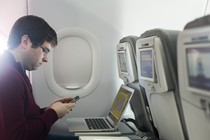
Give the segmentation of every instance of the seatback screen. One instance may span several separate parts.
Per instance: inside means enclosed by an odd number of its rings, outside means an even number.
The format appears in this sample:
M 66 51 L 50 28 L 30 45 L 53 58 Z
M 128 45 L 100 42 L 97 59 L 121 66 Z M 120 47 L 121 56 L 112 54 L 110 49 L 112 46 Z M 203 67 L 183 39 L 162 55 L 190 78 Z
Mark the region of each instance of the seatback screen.
M 210 90 L 210 48 L 202 47 L 204 48 L 199 47 L 201 48 L 197 47 L 199 48 L 187 48 L 186 51 L 187 68 L 188 76 L 188 81 L 189 87 L 196 88 L 204 90 Z
M 148 80 L 154 82 L 154 68 L 153 53 L 152 48 L 147 48 L 145 49 L 140 49 L 139 52 L 140 50 L 139 54 L 140 58 L 139 56 L 140 62 L 139 60 L 140 64 L 140 77 L 145 80 Z
M 121 72 L 128 73 L 127 67 L 126 64 L 126 59 L 125 52 L 121 51 L 123 52 L 118 52 L 119 63 L 120 65 L 120 70 Z
M 117 125 L 122 117 L 123 114 L 127 105 L 128 105 L 128 103 L 133 93 L 130 91 L 122 87 L 121 87 L 112 105 L 111 111 L 110 111 L 108 115 L 109 115 L 110 119 L 111 118 L 115 125 Z

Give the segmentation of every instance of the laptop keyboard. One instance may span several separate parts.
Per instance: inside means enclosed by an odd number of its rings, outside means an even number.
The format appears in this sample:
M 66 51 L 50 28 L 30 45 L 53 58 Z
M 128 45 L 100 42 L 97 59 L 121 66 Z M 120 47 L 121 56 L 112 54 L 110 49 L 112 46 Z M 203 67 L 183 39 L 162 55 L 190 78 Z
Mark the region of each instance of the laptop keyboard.
M 92 119 L 94 118 L 88 118 L 90 119 L 85 119 L 86 122 L 88 127 L 90 128 L 88 129 L 109 129 L 109 127 L 104 120 L 105 119 L 100 118 L 96 118 Z

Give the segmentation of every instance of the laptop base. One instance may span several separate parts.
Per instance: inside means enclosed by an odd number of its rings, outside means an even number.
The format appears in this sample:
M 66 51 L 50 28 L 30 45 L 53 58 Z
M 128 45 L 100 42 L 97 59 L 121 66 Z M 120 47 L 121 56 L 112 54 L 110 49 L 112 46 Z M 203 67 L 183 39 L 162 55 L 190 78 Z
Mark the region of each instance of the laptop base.
M 121 132 L 119 131 L 115 131 L 113 132 L 77 132 L 76 131 L 75 136 L 121 136 Z

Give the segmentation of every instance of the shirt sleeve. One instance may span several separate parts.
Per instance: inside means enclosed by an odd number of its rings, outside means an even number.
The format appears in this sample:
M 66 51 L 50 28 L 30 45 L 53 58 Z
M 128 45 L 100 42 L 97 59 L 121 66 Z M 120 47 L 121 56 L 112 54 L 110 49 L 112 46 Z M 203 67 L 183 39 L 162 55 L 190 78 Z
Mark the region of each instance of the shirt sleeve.
M 0 135 L 2 140 L 7 140 L 6 136 L 5 127 L 3 121 L 4 123 L 4 118 L 2 112 L 3 108 L 2 110 L 2 106 L 0 103 Z M 0 99 L 1 100 L 1 97 Z M 1 102 L 2 101 L 0 101 L 0 102 Z
M 41 140 L 45 138 L 54 122 L 58 119 L 56 112 L 52 109 L 49 109 L 49 110 L 45 112 L 40 112 L 41 108 L 35 104 L 34 100 L 28 100 L 30 99 L 29 95 L 25 94 L 27 93 L 27 87 L 24 83 L 24 79 L 22 79 L 19 77 L 12 75 L 7 75 L 7 77 L 3 78 L 4 80 L 0 79 L 0 98 L 2 99 L 0 103 L 2 107 L 0 114 L 3 114 L 3 121 L 2 118 L 0 124 L 4 124 L 6 132 L 6 134 L 9 140 Z M 2 135 L 1 133 L 0 131 L 0 135 Z

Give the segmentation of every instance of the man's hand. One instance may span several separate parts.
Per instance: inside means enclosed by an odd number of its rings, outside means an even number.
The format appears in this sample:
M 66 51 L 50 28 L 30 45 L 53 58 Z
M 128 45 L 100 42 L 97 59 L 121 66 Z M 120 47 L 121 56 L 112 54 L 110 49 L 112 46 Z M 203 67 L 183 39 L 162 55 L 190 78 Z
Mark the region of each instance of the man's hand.
M 72 110 L 73 107 L 75 107 L 75 103 L 73 103 L 69 102 L 69 103 L 55 102 L 56 103 L 52 104 L 51 108 L 56 111 L 56 112 L 58 116 L 58 118 L 61 118 L 65 116 L 68 112 Z
M 47 107 L 46 107 L 44 111 L 46 111 L 51 108 L 55 110 L 58 116 L 58 118 L 62 118 L 64 116 L 70 111 L 72 110 L 72 109 L 75 105 L 75 103 L 71 103 L 71 100 L 72 102 L 73 98 L 68 97 L 70 98 L 63 98 L 56 100 L 50 105 Z

